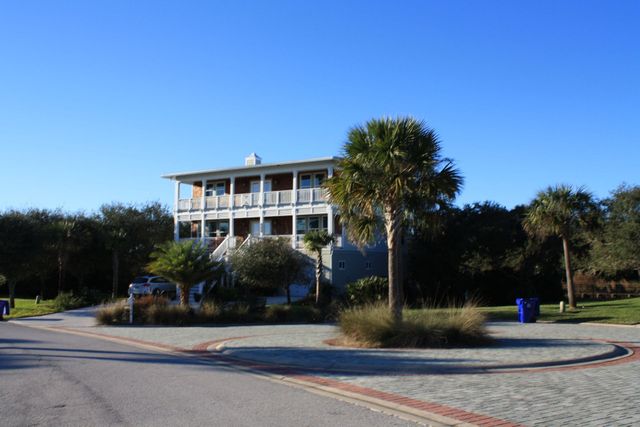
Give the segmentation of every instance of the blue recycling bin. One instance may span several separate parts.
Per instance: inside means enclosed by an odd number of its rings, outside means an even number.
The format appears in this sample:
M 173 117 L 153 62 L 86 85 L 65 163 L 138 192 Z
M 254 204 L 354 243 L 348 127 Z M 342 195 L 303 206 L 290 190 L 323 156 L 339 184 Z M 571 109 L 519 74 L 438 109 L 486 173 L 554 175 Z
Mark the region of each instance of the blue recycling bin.
M 9 302 L 4 300 L 0 300 L 0 320 L 3 320 L 3 315 L 9 315 L 10 313 L 10 307 Z
M 518 307 L 518 319 L 520 323 L 532 323 L 536 322 L 537 313 L 539 312 L 539 303 L 537 298 L 519 298 L 515 300 Z

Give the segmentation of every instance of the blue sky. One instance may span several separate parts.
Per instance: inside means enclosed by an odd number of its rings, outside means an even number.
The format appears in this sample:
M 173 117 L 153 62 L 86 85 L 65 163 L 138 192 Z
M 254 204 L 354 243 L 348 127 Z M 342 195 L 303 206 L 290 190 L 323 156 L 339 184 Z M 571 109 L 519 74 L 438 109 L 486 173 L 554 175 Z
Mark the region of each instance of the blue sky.
M 157 201 L 172 203 L 172 183 L 159 177 L 163 173 L 240 165 L 246 155 L 254 150 L 268 162 L 338 155 L 348 128 L 373 117 L 407 115 L 423 119 L 440 133 L 444 155 L 454 158 L 467 181 L 458 203 L 491 200 L 509 207 L 530 201 L 538 190 L 555 183 L 583 184 L 601 198 L 621 183 L 640 184 L 640 1 L 625 1 L 329 1 L 317 2 L 295 1 L 27 1 L 1 2 L 0 8 L 0 209 L 38 207 L 93 211 L 103 203 Z

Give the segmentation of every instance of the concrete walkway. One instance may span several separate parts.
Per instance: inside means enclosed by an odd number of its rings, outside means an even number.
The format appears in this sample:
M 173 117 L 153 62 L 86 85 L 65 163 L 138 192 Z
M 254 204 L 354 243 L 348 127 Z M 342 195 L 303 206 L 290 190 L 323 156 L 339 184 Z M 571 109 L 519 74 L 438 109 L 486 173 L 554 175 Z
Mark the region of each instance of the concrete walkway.
M 640 329 L 631 327 L 554 324 L 521 324 L 509 322 L 492 323 L 489 328 L 497 343 L 485 348 L 462 349 L 389 350 L 330 347 L 325 341 L 339 334 L 333 325 L 209 326 L 189 327 L 95 327 L 90 308 L 13 322 L 55 329 L 108 336 L 139 344 L 154 344 L 163 349 L 200 352 L 243 368 L 249 368 L 379 404 L 387 404 L 444 425 L 456 425 L 463 422 L 479 425 L 637 425 L 640 421 L 637 397 L 640 393 Z

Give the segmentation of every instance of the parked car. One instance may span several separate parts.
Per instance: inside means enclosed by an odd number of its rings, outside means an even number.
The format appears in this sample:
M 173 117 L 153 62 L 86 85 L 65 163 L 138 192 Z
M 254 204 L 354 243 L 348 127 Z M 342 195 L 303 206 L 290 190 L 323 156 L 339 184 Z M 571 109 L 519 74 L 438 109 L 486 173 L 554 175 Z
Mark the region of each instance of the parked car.
M 176 284 L 171 282 L 160 276 L 141 276 L 135 278 L 129 286 L 129 295 L 133 294 L 134 296 L 147 295 L 165 295 L 173 299 L 176 294 Z

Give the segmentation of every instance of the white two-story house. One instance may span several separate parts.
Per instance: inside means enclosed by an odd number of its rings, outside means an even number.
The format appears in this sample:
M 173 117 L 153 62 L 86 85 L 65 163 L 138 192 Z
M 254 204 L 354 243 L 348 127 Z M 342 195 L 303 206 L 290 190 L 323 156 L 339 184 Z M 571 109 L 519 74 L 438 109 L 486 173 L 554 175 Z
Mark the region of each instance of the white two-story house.
M 304 251 L 302 239 L 307 230 L 324 229 L 335 236 L 335 244 L 325 250 L 324 258 L 326 279 L 340 289 L 347 283 L 361 277 L 372 275 L 386 276 L 387 270 L 386 246 L 378 245 L 367 249 L 364 253 L 348 242 L 345 231 L 340 222 L 339 211 L 327 201 L 326 193 L 322 186 L 323 182 L 334 174 L 338 158 L 329 157 L 297 161 L 263 164 L 260 157 L 253 153 L 246 158 L 244 166 L 168 174 L 162 177 L 175 181 L 174 210 L 174 236 L 176 240 L 190 238 L 203 240 L 209 244 L 215 256 L 220 257 L 251 239 L 277 237 L 287 239 L 295 249 Z

